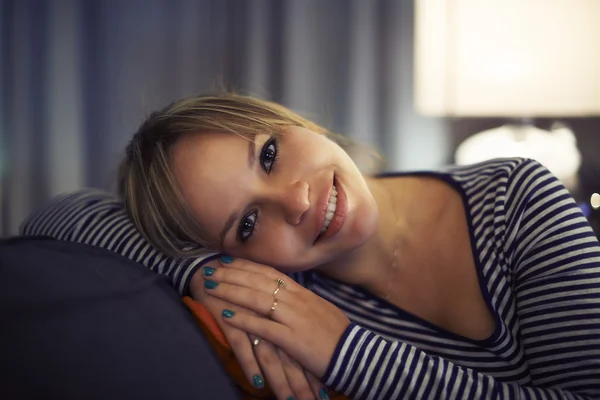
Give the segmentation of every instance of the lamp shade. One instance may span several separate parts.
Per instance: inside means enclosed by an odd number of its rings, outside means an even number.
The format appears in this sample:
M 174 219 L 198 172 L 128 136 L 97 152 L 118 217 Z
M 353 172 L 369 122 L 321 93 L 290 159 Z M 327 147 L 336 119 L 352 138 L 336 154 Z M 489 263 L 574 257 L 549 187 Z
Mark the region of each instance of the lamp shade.
M 420 114 L 435 116 L 502 117 L 560 117 L 600 115 L 600 0 L 416 0 L 415 15 L 415 107 Z

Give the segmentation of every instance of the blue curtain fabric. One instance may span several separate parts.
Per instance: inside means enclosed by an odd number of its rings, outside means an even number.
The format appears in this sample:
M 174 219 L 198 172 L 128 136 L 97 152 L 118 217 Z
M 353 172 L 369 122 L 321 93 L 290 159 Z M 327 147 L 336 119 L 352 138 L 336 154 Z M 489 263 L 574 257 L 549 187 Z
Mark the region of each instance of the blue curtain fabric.
M 181 97 L 226 89 L 261 96 L 281 103 L 334 130 L 380 151 L 389 169 L 430 168 L 450 161 L 447 136 L 442 121 L 417 117 L 412 108 L 413 1 L 377 0 L 250 0 L 0 0 L 0 177 L 1 235 L 15 234 L 23 217 L 53 195 L 87 186 L 111 188 L 121 152 L 145 114 Z

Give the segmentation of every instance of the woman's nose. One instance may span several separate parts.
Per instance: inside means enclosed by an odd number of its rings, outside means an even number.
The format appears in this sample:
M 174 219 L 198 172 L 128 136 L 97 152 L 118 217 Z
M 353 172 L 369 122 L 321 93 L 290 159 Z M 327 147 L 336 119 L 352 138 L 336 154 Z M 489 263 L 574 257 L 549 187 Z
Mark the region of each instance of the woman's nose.
M 310 207 L 309 196 L 309 186 L 307 182 L 298 181 L 282 190 L 281 195 L 281 202 L 285 217 L 288 223 L 295 225 L 299 224 L 303 219 Z

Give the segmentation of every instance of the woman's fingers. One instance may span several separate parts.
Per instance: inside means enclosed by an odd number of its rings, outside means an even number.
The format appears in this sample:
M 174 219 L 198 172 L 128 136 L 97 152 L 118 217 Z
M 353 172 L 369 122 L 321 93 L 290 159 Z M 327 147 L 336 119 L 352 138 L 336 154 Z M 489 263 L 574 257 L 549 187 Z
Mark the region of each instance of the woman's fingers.
M 275 298 L 272 293 L 261 292 L 256 290 L 210 280 L 217 272 L 225 269 L 215 267 L 205 267 L 196 273 L 194 277 L 194 284 L 190 288 L 195 298 L 202 299 L 202 303 L 216 319 L 248 380 L 254 386 L 260 388 L 264 386 L 265 382 L 270 386 L 278 399 L 313 399 L 316 392 L 309 382 L 302 367 L 285 355 L 281 356 L 277 348 L 272 343 L 272 337 L 282 333 L 284 326 L 257 314 L 268 315 Z M 234 315 L 243 317 L 252 317 L 257 319 L 249 325 L 255 324 L 255 329 L 242 329 L 226 322 L 227 318 Z M 282 292 L 288 288 L 277 285 L 273 279 L 273 286 L 279 289 L 277 297 L 286 295 Z M 277 317 L 285 307 L 280 308 L 277 304 L 271 317 Z M 255 346 L 253 342 L 259 338 L 268 339 L 263 341 L 259 340 Z M 261 300 L 257 300 L 257 292 L 264 304 L 260 305 Z M 265 282 L 265 276 L 261 275 L 262 281 Z M 229 299 L 221 299 L 218 294 Z M 273 332 L 271 335 L 261 333 Z M 201 277 L 199 283 L 196 277 Z
M 282 400 L 295 399 L 294 392 L 284 370 L 283 362 L 280 358 L 278 351 L 270 342 L 263 340 L 254 347 L 254 352 L 257 359 L 270 387 L 277 398 L 277 399 Z
M 337 307 L 312 293 L 287 293 L 279 298 L 264 296 L 264 293 L 254 290 L 254 301 L 250 289 L 223 284 L 222 292 L 215 295 L 226 299 L 230 302 L 246 305 L 264 315 L 269 303 L 272 305 L 266 313 L 269 318 L 259 317 L 243 312 L 237 314 L 225 309 L 222 315 L 227 322 L 243 330 L 268 340 L 283 350 L 292 358 L 298 361 L 303 367 L 319 378 L 324 375 L 340 339 L 350 322 L 347 316 Z M 215 289 L 215 293 L 220 289 Z
M 206 291 L 211 295 L 223 301 L 240 306 L 253 311 L 262 316 L 267 316 L 276 321 L 285 323 L 292 315 L 288 313 L 287 318 L 283 318 L 287 315 L 283 310 L 288 308 L 285 304 L 294 300 L 289 297 L 290 294 L 285 292 L 285 289 L 280 290 L 275 297 L 270 293 L 265 293 L 259 290 L 239 286 L 211 280 L 205 282 Z
M 204 279 L 237 286 L 242 287 L 250 288 L 254 290 L 258 290 L 266 294 L 273 294 L 279 287 L 282 291 L 282 284 L 285 289 L 289 290 L 287 282 L 283 279 L 284 285 L 275 280 L 265 275 L 258 274 L 240 269 L 203 267 L 203 271 Z M 209 287 L 205 283 L 205 287 Z
M 264 385 L 264 378 L 256 358 L 249 338 L 247 332 L 226 323 L 221 316 L 223 308 L 234 308 L 238 313 L 240 309 L 217 298 L 209 296 L 205 296 L 202 301 L 203 306 L 212 314 L 223 333 L 242 369 L 249 382 L 256 387 L 261 389 Z M 252 312 L 247 309 L 246 312 Z
M 236 312 L 230 309 L 224 309 L 222 312 L 222 320 L 231 325 L 248 333 L 259 337 L 272 343 L 278 347 L 285 347 L 281 345 L 286 345 L 290 335 L 290 329 L 282 324 L 263 317 L 257 316 L 244 312 Z
M 221 328 L 247 379 L 255 387 L 260 388 L 264 387 L 265 382 L 255 355 L 249 338 L 246 332 L 232 326 L 222 323 Z
M 318 394 L 318 390 L 314 391 L 307 377 L 303 368 L 295 361 L 290 358 L 285 352 L 280 349 L 278 349 L 279 358 L 281 359 L 282 365 L 288 381 L 295 394 L 295 399 L 304 400 L 312 400 L 316 398 L 315 395 Z
M 284 281 L 287 289 L 293 291 L 297 290 L 300 286 L 290 278 L 271 267 L 266 266 L 242 259 L 234 259 L 224 255 L 220 260 L 222 266 L 227 268 L 219 268 L 219 279 L 234 284 L 241 286 L 245 286 L 259 288 L 267 292 L 273 292 L 277 287 L 276 280 L 280 279 Z
M 314 393 L 316 393 L 316 398 L 320 400 L 329 400 L 330 398 L 329 393 L 326 387 L 322 384 L 320 380 L 315 377 L 309 372 L 305 370 L 305 375 Z
M 296 360 L 307 370 L 319 378 L 324 375 L 340 339 L 350 324 L 348 317 L 338 307 L 305 288 L 291 281 L 283 283 L 287 277 L 274 279 L 270 272 L 256 273 L 236 268 L 217 268 L 208 270 L 204 268 L 204 285 L 206 293 L 249 310 L 264 316 L 260 318 L 241 311 L 238 316 L 225 309 L 222 315 L 227 322 L 247 332 L 264 338 L 283 350 L 292 358 Z M 241 266 L 245 261 L 239 261 Z

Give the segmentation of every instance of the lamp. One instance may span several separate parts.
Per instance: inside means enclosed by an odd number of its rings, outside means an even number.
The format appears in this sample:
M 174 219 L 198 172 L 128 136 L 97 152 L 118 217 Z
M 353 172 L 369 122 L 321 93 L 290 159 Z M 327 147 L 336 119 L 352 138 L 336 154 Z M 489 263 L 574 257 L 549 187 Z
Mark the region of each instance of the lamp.
M 458 164 L 470 163 L 496 157 L 524 156 L 537 159 L 566 183 L 576 174 L 580 160 L 573 133 L 565 125 L 558 125 L 549 131 L 538 129 L 532 124 L 533 118 L 546 117 L 559 118 L 600 115 L 600 0 L 416 0 L 415 15 L 415 83 L 414 102 L 417 112 L 430 116 L 471 117 L 503 117 L 509 121 L 502 127 L 479 133 L 463 142 L 455 155 Z

